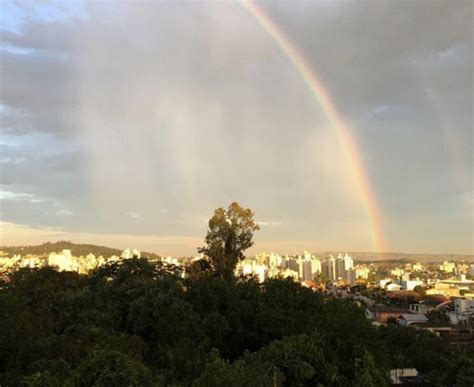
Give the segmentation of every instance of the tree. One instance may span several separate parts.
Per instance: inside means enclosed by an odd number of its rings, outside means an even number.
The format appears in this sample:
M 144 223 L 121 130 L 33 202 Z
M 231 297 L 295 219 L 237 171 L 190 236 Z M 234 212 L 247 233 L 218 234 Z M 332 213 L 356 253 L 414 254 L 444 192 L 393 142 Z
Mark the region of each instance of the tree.
M 205 278 L 210 276 L 212 268 L 210 262 L 206 259 L 200 259 L 193 262 L 188 266 L 186 268 L 186 274 L 187 278 L 194 280 L 201 280 Z
M 329 280 L 325 275 L 321 273 L 316 273 L 314 277 L 314 282 L 318 285 L 322 285 L 326 286 Z
M 112 386 L 147 386 L 152 385 L 148 369 L 142 364 L 120 352 L 107 350 L 100 350 L 91 353 L 90 357 L 80 365 L 76 371 L 77 375 L 77 386 L 95 386 L 99 387 Z M 154 385 L 159 385 L 158 380 L 156 380 Z
M 248 368 L 261 369 L 265 370 L 268 379 L 274 382 L 274 385 L 302 386 L 335 385 L 338 374 L 338 367 L 331 363 L 324 352 L 324 341 L 318 332 L 315 331 L 308 334 L 300 335 L 294 335 L 286 337 L 281 340 L 276 340 L 256 352 L 244 355 L 243 358 Z
M 215 210 L 213 215 L 209 222 L 209 228 L 205 240 L 206 246 L 198 248 L 198 252 L 203 253 L 208 257 L 217 276 L 228 280 L 233 278 L 235 268 L 238 262 L 244 258 L 244 251 L 253 245 L 253 235 L 254 231 L 259 230 L 259 226 L 253 219 L 254 214 L 250 209 L 246 209 L 240 206 L 237 202 L 232 202 L 226 210 L 222 207 Z
M 427 294 L 426 291 L 426 289 L 422 286 L 418 285 L 413 289 L 414 291 L 414 292 L 418 293 L 421 297 L 425 298 Z
M 447 314 L 444 311 L 440 310 L 430 310 L 426 315 L 428 319 L 430 322 L 439 323 L 449 323 L 449 318 Z
M 356 360 L 354 387 L 384 386 L 387 384 L 381 370 L 376 364 L 372 355 L 367 351 L 365 349 L 362 358 L 356 359 Z
M 274 385 L 272 378 L 269 378 L 262 369 L 247 364 L 242 359 L 232 363 L 226 360 L 222 359 L 218 351 L 214 348 L 208 356 L 208 360 L 200 376 L 193 381 L 192 387 L 218 387 L 222 386 L 237 387 L 247 387 L 255 386 L 270 387 Z

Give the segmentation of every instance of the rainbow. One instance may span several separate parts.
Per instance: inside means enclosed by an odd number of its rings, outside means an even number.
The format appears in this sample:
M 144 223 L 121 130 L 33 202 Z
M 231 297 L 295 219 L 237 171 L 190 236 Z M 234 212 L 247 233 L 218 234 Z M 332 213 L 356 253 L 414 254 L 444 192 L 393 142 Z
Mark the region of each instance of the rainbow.
M 386 251 L 379 210 L 368 179 L 365 169 L 363 165 L 354 139 L 348 127 L 344 122 L 337 110 L 328 92 L 323 86 L 312 69 L 298 49 L 285 35 L 271 19 L 255 4 L 250 0 L 241 0 L 240 2 L 250 15 L 253 16 L 260 26 L 275 42 L 302 78 L 329 121 L 331 125 L 336 131 L 343 148 L 349 159 L 352 174 L 361 196 L 370 220 L 374 241 L 377 252 L 382 253 Z

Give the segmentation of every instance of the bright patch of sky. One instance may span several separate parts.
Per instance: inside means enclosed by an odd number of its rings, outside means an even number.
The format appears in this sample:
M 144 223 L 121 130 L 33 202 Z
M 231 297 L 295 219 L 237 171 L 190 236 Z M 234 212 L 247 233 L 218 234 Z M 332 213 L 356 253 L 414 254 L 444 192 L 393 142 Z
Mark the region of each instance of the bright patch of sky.
M 70 19 L 76 18 L 86 20 L 89 18 L 84 1 L 74 0 L 52 0 L 40 1 L 32 0 L 26 1 L 4 0 L 0 2 L 0 13 L 1 29 L 7 30 L 13 32 L 20 32 L 23 24 L 32 21 L 39 21 L 51 23 L 62 22 L 66 22 Z

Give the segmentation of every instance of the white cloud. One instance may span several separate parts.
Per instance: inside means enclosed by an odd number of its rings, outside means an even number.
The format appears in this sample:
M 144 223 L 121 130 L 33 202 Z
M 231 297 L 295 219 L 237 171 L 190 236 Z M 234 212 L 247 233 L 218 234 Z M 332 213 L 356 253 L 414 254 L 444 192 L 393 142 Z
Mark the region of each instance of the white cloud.
M 1 157 L 0 158 L 0 164 L 18 164 L 23 162 L 27 160 L 26 159 L 25 157 L 13 157 L 3 156 Z
M 135 219 L 140 219 L 141 217 L 142 216 L 138 213 L 134 212 L 130 212 L 127 214 L 130 218 Z
M 47 200 L 40 198 L 33 194 L 20 192 L 4 191 L 0 191 L 0 200 L 7 200 L 21 202 L 39 203 L 43 203 L 47 201 Z
M 261 226 L 279 226 L 283 224 L 282 222 L 278 221 L 257 221 L 256 223 Z
M 19 193 L 8 191 L 0 191 L 0 200 L 23 200 L 31 198 L 33 198 L 35 195 L 27 193 Z
M 56 215 L 61 216 L 72 216 L 74 214 L 71 210 L 63 209 L 64 210 L 60 210 L 56 212 Z

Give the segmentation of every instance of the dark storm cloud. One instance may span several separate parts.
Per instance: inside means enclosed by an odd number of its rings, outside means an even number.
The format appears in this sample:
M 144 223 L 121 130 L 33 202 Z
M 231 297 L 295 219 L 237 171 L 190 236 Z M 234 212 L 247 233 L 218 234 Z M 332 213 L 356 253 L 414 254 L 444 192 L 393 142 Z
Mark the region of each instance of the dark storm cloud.
M 253 208 L 264 225 L 261 235 L 269 241 L 314 240 L 324 246 L 337 248 L 338 239 L 347 247 L 371 249 L 367 218 L 337 138 L 299 75 L 275 43 L 243 8 L 233 3 L 182 3 L 86 2 L 84 8 L 53 3 L 44 7 L 12 7 L 1 33 L 0 57 L 2 134 L 0 138 L 2 190 L 21 195 L 2 209 L 2 220 L 30 224 L 44 224 L 79 230 L 169 235 L 201 235 L 211 209 L 235 199 Z M 472 174 L 472 2 L 315 2 L 267 2 L 259 4 L 298 47 L 326 86 L 342 116 L 351 126 L 386 223 L 387 238 L 394 249 L 417 249 L 417 237 L 405 226 L 415 220 L 422 236 L 436 240 L 433 250 L 471 250 Z M 442 205 L 438 229 L 426 227 Z M 439 236 L 442 232 L 459 234 L 459 238 L 444 242 Z M 43 208 L 26 195 L 42 198 Z

